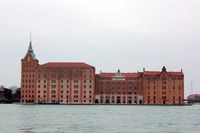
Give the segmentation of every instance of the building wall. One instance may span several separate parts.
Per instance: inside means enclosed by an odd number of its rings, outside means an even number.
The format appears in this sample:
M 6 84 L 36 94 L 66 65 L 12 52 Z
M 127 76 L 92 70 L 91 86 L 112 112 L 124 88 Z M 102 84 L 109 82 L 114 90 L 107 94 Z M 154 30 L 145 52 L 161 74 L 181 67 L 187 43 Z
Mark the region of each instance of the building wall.
M 93 103 L 94 101 L 94 95 L 95 79 L 94 73 L 95 75 L 95 69 L 93 68 L 86 68 L 88 69 L 82 68 L 51 68 L 47 69 L 43 68 L 38 70 L 37 79 L 37 98 L 36 102 L 39 103 L 89 103 Z
M 123 80 L 113 80 L 113 76 L 114 74 L 107 73 L 97 74 L 96 77 L 96 98 L 98 101 L 98 103 L 106 104 L 110 103 L 114 104 L 118 103 L 123 104 L 156 104 L 160 105 L 164 104 L 173 105 L 180 105 L 184 104 L 184 76 L 182 72 L 167 72 L 164 67 L 164 69 L 165 70 L 153 72 L 155 71 L 142 72 L 138 72 L 138 75 L 135 77 L 125 77 L 126 73 L 124 73 L 125 79 Z
M 166 72 L 159 75 L 154 76 L 144 75 L 143 81 L 144 83 L 144 104 L 183 104 L 184 96 L 184 77 L 182 76 L 171 76 Z
M 36 72 L 38 65 L 38 60 L 33 59 L 29 53 L 25 58 L 21 60 L 21 67 L 22 65 L 21 70 L 21 102 L 32 103 L 34 103 L 36 99 L 35 100 L 36 90 Z
M 102 76 L 107 74 L 106 73 L 104 74 L 96 75 L 96 101 L 97 103 L 106 104 L 134 104 L 143 103 L 143 100 L 141 92 L 139 94 L 138 87 L 138 82 L 137 77 L 122 77 L 122 79 L 116 79 L 112 76 L 110 77 L 106 77 Z

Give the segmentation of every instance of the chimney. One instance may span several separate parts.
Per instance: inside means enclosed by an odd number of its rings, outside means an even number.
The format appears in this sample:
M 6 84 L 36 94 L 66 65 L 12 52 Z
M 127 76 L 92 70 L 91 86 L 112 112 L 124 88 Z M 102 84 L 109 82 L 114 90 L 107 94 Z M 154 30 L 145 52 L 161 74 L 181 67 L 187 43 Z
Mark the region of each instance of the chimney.
M 145 68 L 143 66 L 143 72 L 145 72 Z

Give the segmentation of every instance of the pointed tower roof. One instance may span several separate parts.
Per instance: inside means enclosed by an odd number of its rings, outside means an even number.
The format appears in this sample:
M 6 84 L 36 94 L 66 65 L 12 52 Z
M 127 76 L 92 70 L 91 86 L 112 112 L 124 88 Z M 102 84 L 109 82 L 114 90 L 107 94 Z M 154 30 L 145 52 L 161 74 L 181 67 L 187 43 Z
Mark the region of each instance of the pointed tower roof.
M 27 54 L 25 55 L 31 54 L 32 58 L 35 59 L 36 59 L 32 46 L 31 35 L 30 33 L 30 39 L 29 46 L 27 52 Z

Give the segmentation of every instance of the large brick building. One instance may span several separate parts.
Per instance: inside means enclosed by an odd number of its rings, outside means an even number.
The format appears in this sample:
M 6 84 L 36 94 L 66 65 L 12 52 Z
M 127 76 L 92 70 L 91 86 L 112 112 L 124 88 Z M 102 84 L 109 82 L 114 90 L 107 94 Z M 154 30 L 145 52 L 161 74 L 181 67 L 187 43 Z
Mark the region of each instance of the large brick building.
M 110 103 L 113 104 L 171 104 L 183 104 L 184 94 L 184 76 L 182 71 L 178 72 L 167 72 L 166 68 L 164 67 L 163 66 L 162 71 L 147 71 L 143 70 L 143 72 L 131 73 L 121 73 L 118 69 L 118 73 L 101 73 L 96 75 L 96 86 L 95 90 L 96 98 L 96 102 L 106 104 Z
M 142 85 L 138 82 L 138 78 L 139 74 L 137 73 L 121 73 L 119 69 L 116 73 L 101 73 L 96 75 L 96 88 L 95 86 L 96 101 L 97 103 L 106 104 L 142 104 L 143 102 L 143 93 L 141 87 L 138 86 Z
M 84 63 L 78 62 L 52 62 L 40 65 L 38 60 L 36 58 L 32 48 L 31 41 L 26 55 L 21 61 L 21 102 L 24 103 L 72 103 L 76 104 L 79 103 L 84 104 L 94 103 L 94 97 L 95 77 L 95 68 L 92 66 Z
M 168 72 L 164 66 L 161 71 L 146 71 L 134 73 L 121 73 L 119 69 L 116 73 L 105 73 L 95 74 L 95 67 L 92 66 L 85 63 L 75 62 L 51 62 L 44 64 L 40 65 L 38 60 L 37 60 L 33 51 L 31 42 L 30 42 L 28 50 L 25 56 L 21 61 L 21 103 L 52 103 L 75 104 L 91 104 L 95 103 L 102 104 L 171 104 L 183 104 L 184 94 L 184 75 L 182 71 L 176 72 Z

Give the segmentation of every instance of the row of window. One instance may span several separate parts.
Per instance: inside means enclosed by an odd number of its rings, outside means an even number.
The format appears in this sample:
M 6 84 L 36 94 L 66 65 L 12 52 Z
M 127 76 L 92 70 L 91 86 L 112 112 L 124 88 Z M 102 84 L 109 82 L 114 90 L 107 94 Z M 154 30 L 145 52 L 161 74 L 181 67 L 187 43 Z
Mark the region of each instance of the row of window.
M 164 80 L 162 80 L 162 84 L 164 85 L 167 84 L 168 81 Z M 149 86 L 152 81 L 147 81 L 147 83 Z M 181 84 L 182 83 L 182 79 L 181 81 L 180 79 L 178 83 Z M 153 81 L 153 84 L 155 85 L 157 81 Z M 173 79 L 172 84 L 173 84 L 177 83 L 175 82 Z
M 56 94 L 56 90 L 52 90 L 51 92 L 52 94 Z M 78 94 L 78 90 L 74 90 L 74 94 Z M 63 91 L 62 89 L 60 92 L 61 94 L 65 92 Z M 90 95 L 92 92 L 91 90 L 87 92 L 89 92 Z M 39 89 L 38 91 L 39 95 L 41 91 Z M 84 94 L 86 94 L 86 92 L 88 91 L 84 90 Z M 46 93 L 46 90 L 44 90 L 43 93 Z M 66 93 L 70 93 L 69 92 L 67 89 Z
M 167 87 L 166 86 L 162 86 L 162 89 L 165 90 L 166 90 Z M 172 86 L 172 89 L 175 90 L 176 88 L 176 86 Z M 180 86 L 178 86 L 178 89 L 181 90 L 183 88 Z M 149 91 L 151 87 L 149 86 L 147 86 L 147 88 Z M 153 89 L 156 90 L 156 86 L 153 86 Z
M 56 80 L 51 80 L 51 83 L 56 83 Z M 74 83 L 79 83 L 79 80 L 74 80 Z M 63 81 L 65 80 L 60 80 L 61 83 L 65 82 Z M 41 83 L 41 80 L 38 80 L 38 83 Z M 92 83 L 92 80 L 89 80 L 89 83 Z M 67 83 L 69 83 L 69 80 L 66 80 Z M 42 81 L 45 83 L 46 83 L 46 80 Z M 84 83 L 86 83 L 86 80 L 84 80 Z
M 111 94 L 125 94 L 123 95 L 130 94 L 137 94 L 137 92 L 111 92 Z M 110 94 L 110 92 L 101 92 L 101 94 Z
M 101 81 L 101 84 L 111 84 L 112 82 L 112 85 L 127 85 L 125 84 L 131 85 L 137 83 L 135 82 L 129 82 L 131 81 L 127 82 L 118 82 L 120 81 L 116 82 L 112 81 L 113 82 L 109 81 L 104 82 L 106 81 Z
M 155 96 L 151 97 L 149 96 L 148 95 L 148 100 L 150 100 L 152 98 L 155 100 L 157 97 Z M 162 96 L 162 99 L 166 100 L 168 97 L 166 96 Z M 173 95 L 172 99 L 176 99 L 175 95 L 174 97 Z M 181 96 L 179 96 L 178 99 L 181 99 Z

